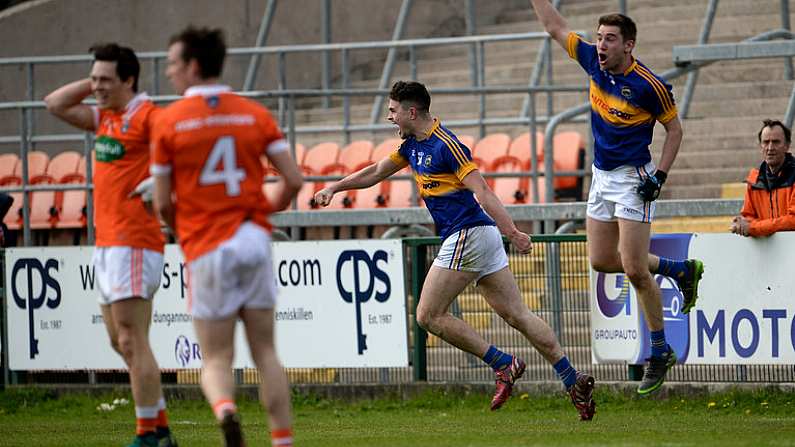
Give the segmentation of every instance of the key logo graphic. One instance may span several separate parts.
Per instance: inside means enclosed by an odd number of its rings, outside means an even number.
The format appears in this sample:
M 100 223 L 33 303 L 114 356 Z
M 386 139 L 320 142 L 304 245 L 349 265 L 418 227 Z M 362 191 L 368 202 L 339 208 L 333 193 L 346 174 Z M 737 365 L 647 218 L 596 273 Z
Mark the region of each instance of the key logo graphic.
M 38 340 L 35 335 L 35 311 L 45 305 L 51 309 L 57 308 L 61 301 L 61 287 L 57 279 L 53 277 L 51 272 L 58 272 L 58 262 L 54 259 L 47 259 L 43 265 L 39 259 L 33 258 L 21 258 L 16 261 L 12 269 L 11 278 L 11 287 L 13 300 L 20 309 L 28 311 L 29 337 L 29 358 L 34 359 L 39 353 Z M 21 273 L 24 276 L 18 277 Z
M 367 348 L 366 339 L 363 329 L 362 305 L 372 298 L 381 303 L 385 302 L 389 299 L 391 292 L 391 284 L 390 279 L 386 272 L 380 268 L 379 262 L 388 263 L 388 253 L 383 250 L 376 250 L 371 257 L 365 250 L 348 250 L 342 252 L 337 262 L 336 271 L 336 281 L 338 290 L 345 303 L 354 303 L 356 318 L 356 337 L 358 354 L 362 355 Z M 383 291 L 379 286 L 377 291 L 376 285 L 379 281 L 383 286 Z

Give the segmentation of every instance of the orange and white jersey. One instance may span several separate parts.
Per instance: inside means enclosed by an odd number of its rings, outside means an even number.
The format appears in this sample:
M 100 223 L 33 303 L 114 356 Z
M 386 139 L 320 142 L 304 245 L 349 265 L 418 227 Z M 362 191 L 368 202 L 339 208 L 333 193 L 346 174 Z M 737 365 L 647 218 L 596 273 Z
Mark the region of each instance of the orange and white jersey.
M 144 92 L 135 96 L 128 104 L 124 111 L 120 112 L 93 107 L 96 130 L 94 176 L 94 198 L 96 237 L 96 247 L 124 246 L 163 252 L 164 240 L 157 218 L 145 208 L 139 195 L 130 199 L 129 195 L 141 181 L 148 177 L 150 160 L 149 142 L 151 125 L 158 110 Z
M 151 174 L 156 175 L 170 175 L 175 198 L 176 231 L 187 262 L 191 261 L 213 249 L 234 235 L 238 227 L 245 221 L 251 221 L 270 231 L 272 227 L 268 219 L 271 210 L 262 189 L 265 172 L 260 160 L 261 154 L 286 151 L 289 147 L 275 120 L 264 106 L 235 94 L 227 86 L 215 85 L 189 87 L 184 98 L 173 103 L 160 113 L 153 132 Z

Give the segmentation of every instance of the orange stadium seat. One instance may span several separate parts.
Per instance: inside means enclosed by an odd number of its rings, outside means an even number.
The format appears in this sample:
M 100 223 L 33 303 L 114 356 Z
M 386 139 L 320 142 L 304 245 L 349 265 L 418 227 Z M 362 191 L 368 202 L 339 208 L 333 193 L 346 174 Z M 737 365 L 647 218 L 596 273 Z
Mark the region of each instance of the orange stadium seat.
M 367 140 L 359 140 L 351 142 L 340 151 L 337 163 L 345 167 L 347 173 L 353 172 L 365 166 L 370 163 L 374 147 L 373 143 Z
M 316 173 L 321 173 L 324 168 L 328 166 L 336 163 L 339 155 L 339 145 L 332 142 L 324 142 L 316 145 L 307 151 L 301 164 Z
M 391 208 L 404 208 L 418 206 L 416 202 L 412 200 L 412 187 L 413 179 L 403 180 L 395 179 L 389 181 L 388 192 L 387 206 Z M 404 175 L 412 173 L 408 168 L 405 168 L 394 175 Z
M 493 179 L 493 190 L 503 204 L 517 204 L 526 202 L 527 181 L 527 177 L 499 177 Z M 514 172 L 519 173 L 523 171 L 523 164 L 518 158 L 506 155 L 496 160 L 493 165 L 493 172 L 501 173 Z
M 76 191 L 64 191 L 62 201 L 58 208 L 58 221 L 55 225 L 55 228 L 82 228 L 86 226 L 87 217 L 86 214 L 86 191 L 74 190 Z
M 382 182 L 368 188 L 352 191 L 355 195 L 353 199 L 353 207 L 358 208 L 368 209 L 371 208 L 381 208 L 386 207 L 387 202 L 386 201 L 388 193 L 389 182 Z
M 388 138 L 377 145 L 374 149 L 372 153 L 371 158 L 374 162 L 378 162 L 399 148 L 403 141 L 402 139 L 398 138 Z
M 492 165 L 495 160 L 507 154 L 511 139 L 507 134 L 501 133 L 497 133 L 493 134 L 489 134 L 478 142 L 472 150 L 472 154 L 473 158 L 481 160 L 484 166 L 486 166 L 490 170 Z
M 49 162 L 49 158 L 48 154 L 42 151 L 30 151 L 28 154 L 28 175 L 29 183 L 33 184 L 41 182 L 46 178 L 44 176 Z M 20 161 L 16 166 L 14 173 L 15 176 L 22 178 L 22 167 L 23 163 Z
M 81 154 L 75 151 L 68 150 L 60 153 L 51 159 L 47 167 L 45 175 L 54 183 L 60 183 L 64 178 L 76 173 L 82 157 Z
M 30 229 L 42 229 L 53 228 L 56 224 L 58 220 L 58 214 L 55 205 L 55 191 L 36 191 L 31 194 L 30 205 Z
M 9 194 L 14 200 L 3 221 L 9 229 L 13 230 L 21 228 L 22 221 L 20 211 L 21 211 L 23 198 L 21 192 L 14 192 Z
M 7 154 L 0 154 L 0 185 L 20 183 L 20 179 L 14 175 L 19 159 L 17 155 L 13 153 Z
M 556 168 L 565 171 L 572 171 L 582 169 L 582 162 L 584 154 L 585 143 L 583 138 L 578 132 L 572 131 L 557 133 L 553 139 L 554 156 L 556 163 Z M 577 181 L 578 177 L 574 176 L 568 177 L 556 177 L 556 190 L 565 189 L 572 189 L 577 187 Z
M 510 145 L 507 154 L 517 158 L 524 163 L 530 162 L 531 158 L 531 141 L 529 132 L 524 132 L 513 140 Z M 544 134 L 540 132 L 536 132 L 536 148 L 537 160 L 540 162 L 544 160 Z

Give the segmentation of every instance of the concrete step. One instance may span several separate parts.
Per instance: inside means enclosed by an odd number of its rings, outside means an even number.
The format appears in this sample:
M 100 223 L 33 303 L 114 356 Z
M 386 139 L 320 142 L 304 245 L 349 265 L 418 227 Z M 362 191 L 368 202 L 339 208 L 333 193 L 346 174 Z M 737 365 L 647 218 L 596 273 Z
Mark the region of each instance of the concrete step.
M 680 185 L 670 184 L 672 185 L 666 184 L 662 191 L 661 196 L 664 199 L 697 199 L 720 198 L 721 183 L 703 183 L 699 184 Z
M 689 152 L 681 150 L 677 156 L 674 166 L 674 170 L 698 168 L 712 168 L 716 169 L 731 168 L 739 166 L 746 166 L 750 168 L 759 164 L 760 160 L 759 150 L 747 149 L 743 150 L 738 148 L 737 150 L 721 150 L 711 151 Z
M 749 168 L 748 166 L 736 167 L 726 167 L 721 169 L 705 168 L 696 168 L 674 169 L 669 173 L 668 182 L 672 185 L 683 185 L 718 184 L 732 182 L 745 178 Z

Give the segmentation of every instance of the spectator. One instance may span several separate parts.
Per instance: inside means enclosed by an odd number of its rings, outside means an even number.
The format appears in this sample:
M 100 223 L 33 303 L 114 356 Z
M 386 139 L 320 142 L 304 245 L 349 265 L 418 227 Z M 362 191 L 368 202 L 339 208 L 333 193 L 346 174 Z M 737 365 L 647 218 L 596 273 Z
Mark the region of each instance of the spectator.
M 795 159 L 790 152 L 791 132 L 781 121 L 766 119 L 758 135 L 758 139 L 763 160 L 758 169 L 751 169 L 746 179 L 747 186 L 741 215 L 734 218 L 731 227 L 731 232 L 739 235 L 755 237 L 768 236 L 776 232 L 795 230 L 795 178 Z

